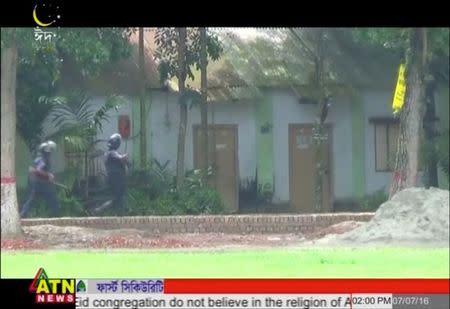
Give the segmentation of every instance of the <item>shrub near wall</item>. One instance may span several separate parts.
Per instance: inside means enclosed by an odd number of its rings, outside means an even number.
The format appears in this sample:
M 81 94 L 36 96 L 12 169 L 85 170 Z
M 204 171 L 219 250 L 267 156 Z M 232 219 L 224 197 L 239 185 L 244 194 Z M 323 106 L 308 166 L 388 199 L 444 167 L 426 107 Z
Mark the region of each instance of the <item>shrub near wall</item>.
M 224 213 L 224 206 L 219 194 L 215 191 L 205 188 L 200 188 L 195 190 L 184 189 L 179 192 L 173 191 L 165 193 L 153 200 L 152 201 L 145 192 L 133 189 L 128 193 L 127 200 L 128 215 L 187 215 L 210 214 L 217 214 Z

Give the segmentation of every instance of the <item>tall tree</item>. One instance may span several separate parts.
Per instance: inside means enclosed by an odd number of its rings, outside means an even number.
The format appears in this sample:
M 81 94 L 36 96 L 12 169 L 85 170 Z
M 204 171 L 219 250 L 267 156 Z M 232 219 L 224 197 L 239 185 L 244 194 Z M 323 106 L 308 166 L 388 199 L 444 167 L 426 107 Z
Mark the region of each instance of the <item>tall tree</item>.
M 145 59 L 144 36 L 144 28 L 140 27 L 139 30 L 139 60 L 140 82 L 141 82 L 140 89 L 140 152 L 141 168 L 145 168 L 147 163 L 147 142 L 146 115 L 146 86 L 145 63 Z
M 201 113 L 202 135 L 203 154 L 204 160 L 204 164 L 202 168 L 205 177 L 207 176 L 207 172 L 209 165 L 209 161 L 208 130 L 207 107 L 208 107 L 207 102 L 207 39 L 206 28 L 202 27 L 199 31 L 200 31 L 200 60 L 201 82 Z
M 187 104 L 180 104 L 180 119 L 178 137 L 177 160 L 177 183 L 177 188 L 180 188 L 184 181 L 184 175 L 185 177 L 184 168 L 185 146 L 185 141 L 187 122 Z M 186 66 L 186 41 L 187 33 L 186 28 L 177 28 L 178 36 L 178 86 L 180 98 L 184 98 L 185 94 Z
M 15 175 L 15 148 L 16 126 L 16 96 L 17 64 L 36 61 L 36 56 L 42 56 L 52 70 L 52 85 L 58 80 L 62 56 L 71 56 L 82 69 L 83 76 L 94 76 L 99 73 L 101 68 L 105 63 L 125 57 L 130 54 L 130 46 L 125 29 L 114 28 L 102 29 L 91 28 L 81 29 L 51 29 L 57 33 L 57 38 L 47 42 L 36 41 L 33 37 L 33 28 L 1 28 L 1 39 L 2 61 L 1 75 L 2 89 L 1 99 L 2 111 L 2 128 L 1 185 L 2 194 L 1 211 L 1 236 L 8 236 L 21 235 L 21 233 L 17 202 Z M 17 88 L 21 89 L 19 83 Z
M 425 28 L 415 28 L 410 30 L 409 37 L 410 51 L 406 56 L 408 67 L 406 81 L 407 89 L 405 103 L 400 115 L 400 123 L 399 138 L 397 146 L 397 152 L 395 161 L 394 176 L 389 195 L 390 199 L 396 193 L 405 188 L 417 186 L 419 167 L 419 160 L 420 140 L 422 133 L 423 118 L 425 103 L 425 75 L 427 39 Z
M 160 73 L 160 78 L 162 82 L 166 82 L 173 77 L 178 77 L 180 116 L 180 122 L 178 138 L 177 167 L 177 187 L 182 186 L 184 179 L 184 154 L 187 119 L 187 108 L 201 104 L 201 97 L 197 91 L 192 89 L 186 89 L 185 82 L 187 77 L 194 81 L 194 76 L 193 67 L 195 66 L 197 70 L 200 68 L 200 31 L 196 28 L 180 29 L 182 28 L 157 28 L 155 35 L 155 41 L 157 46 L 156 57 L 159 62 L 158 68 Z M 207 37 L 207 47 L 206 45 L 207 56 L 213 60 L 217 60 L 222 52 L 222 48 L 217 36 L 209 34 Z M 184 43 L 184 47 L 179 46 Z
M 316 97 L 314 98 L 317 102 L 317 116 L 313 132 L 314 148 L 316 162 L 315 171 L 315 193 L 314 197 L 316 211 L 321 212 L 323 211 L 324 184 L 326 172 L 328 168 L 328 162 L 324 159 L 325 155 L 323 151 L 323 144 L 327 136 L 325 129 L 324 123 L 326 119 L 326 115 L 328 108 L 326 100 L 327 95 L 325 81 L 325 74 L 324 63 L 325 59 L 324 52 L 325 47 L 324 36 L 324 30 L 320 28 L 316 30 L 316 55 L 314 59 L 315 66 L 314 79 L 311 83 L 315 89 Z
M 326 30 L 322 28 L 319 28 L 308 31 L 311 33 L 304 32 L 305 37 L 310 36 L 310 40 L 313 44 L 312 48 L 309 47 L 302 36 L 294 29 L 290 29 L 290 32 L 300 45 L 307 51 L 306 53 L 315 65 L 310 75 L 309 82 L 309 86 L 311 90 L 312 97 L 307 99 L 315 101 L 317 107 L 316 112 L 316 120 L 313 129 L 313 142 L 315 161 L 315 171 L 314 175 L 315 181 L 314 205 L 317 212 L 322 212 L 324 208 L 323 202 L 325 177 L 329 168 L 328 165 L 327 155 L 324 151 L 324 143 L 328 137 L 325 126 L 325 121 L 327 117 L 329 105 L 329 91 L 326 83 L 326 79 L 329 74 L 325 69 Z
M 20 223 L 18 209 L 15 178 L 15 148 L 16 126 L 16 79 L 17 61 L 18 55 L 15 43 L 1 51 L 1 60 L 1 155 L 1 235 L 11 237 L 21 235 Z
M 400 122 L 399 138 L 397 148 L 394 173 L 389 195 L 391 197 L 397 192 L 405 188 L 417 186 L 419 166 L 419 154 L 421 150 L 421 138 L 423 134 L 423 126 L 426 91 L 427 85 L 434 79 L 429 69 L 429 63 L 441 57 L 448 57 L 449 51 L 448 44 L 449 40 L 448 29 L 442 28 L 397 28 L 393 29 L 360 29 L 353 31 L 357 40 L 395 50 L 401 55 L 401 60 L 406 66 L 406 93 L 403 107 L 399 114 Z

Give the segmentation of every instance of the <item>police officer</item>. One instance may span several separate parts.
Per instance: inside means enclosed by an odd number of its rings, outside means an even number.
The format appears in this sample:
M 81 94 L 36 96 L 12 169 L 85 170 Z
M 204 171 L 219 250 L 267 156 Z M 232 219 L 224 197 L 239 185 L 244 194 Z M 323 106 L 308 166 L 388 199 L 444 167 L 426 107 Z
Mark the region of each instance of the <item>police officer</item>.
M 105 154 L 105 165 L 107 177 L 107 182 L 112 199 L 106 202 L 96 209 L 95 212 L 98 212 L 108 207 L 112 206 L 118 215 L 124 215 L 124 200 L 123 202 L 126 187 L 125 185 L 126 167 L 128 163 L 128 154 L 121 155 L 117 150 L 120 146 L 122 138 L 120 134 L 116 133 L 109 138 L 107 145 L 108 150 Z
M 60 208 L 57 197 L 55 185 L 53 182 L 54 176 L 51 172 L 50 158 L 51 154 L 56 148 L 56 144 L 52 141 L 48 141 L 41 144 L 38 148 L 39 156 L 34 161 L 32 165 L 29 169 L 29 176 L 28 180 L 29 186 L 29 195 L 27 200 L 23 206 L 20 215 L 22 218 L 26 217 L 34 201 L 38 197 L 42 197 L 47 203 L 51 212 L 51 217 L 59 216 L 60 212 Z

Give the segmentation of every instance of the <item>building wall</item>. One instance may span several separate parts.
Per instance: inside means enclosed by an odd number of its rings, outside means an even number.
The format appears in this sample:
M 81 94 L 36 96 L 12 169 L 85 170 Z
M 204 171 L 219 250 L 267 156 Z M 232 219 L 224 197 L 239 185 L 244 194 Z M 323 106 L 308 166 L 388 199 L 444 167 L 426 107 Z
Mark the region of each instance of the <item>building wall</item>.
M 275 185 L 274 202 L 282 203 L 289 201 L 289 146 L 288 141 L 289 135 L 288 128 L 289 124 L 314 123 L 316 115 L 316 107 L 312 105 L 300 105 L 296 96 L 292 93 L 288 91 L 272 91 L 273 113 L 273 130 Z M 352 162 L 351 131 L 350 106 L 348 100 L 337 98 L 334 102 L 329 111 L 327 121 L 332 127 L 333 142 L 332 147 L 332 175 L 334 186 L 334 198 L 344 198 L 352 195 Z
M 213 114 L 212 109 L 214 109 L 214 124 L 233 124 L 238 125 L 238 141 L 239 173 L 241 181 L 255 178 L 256 166 L 255 123 L 254 102 L 241 102 L 238 104 L 225 104 L 218 103 L 208 109 L 208 123 L 211 124 L 213 119 Z M 176 95 L 160 92 L 152 92 L 152 102 L 150 116 L 150 124 L 152 132 L 152 153 L 154 158 L 163 163 L 169 160 L 169 166 L 172 171 L 175 171 L 176 165 L 178 134 L 179 120 L 179 109 Z M 185 157 L 185 165 L 186 169 L 192 169 L 194 152 L 193 143 L 193 125 L 197 125 L 201 124 L 200 111 L 199 107 L 194 107 L 188 110 L 188 123 L 186 132 Z
M 362 114 L 362 124 L 364 167 L 364 193 L 369 194 L 383 188 L 388 189 L 391 181 L 391 173 L 375 172 L 375 150 L 374 125 L 368 122 L 371 117 L 392 115 L 391 105 L 392 93 L 388 91 L 366 91 L 361 94 L 359 99 L 362 105 L 362 111 L 353 114 L 351 99 L 335 98 L 326 121 L 331 125 L 333 138 L 332 151 L 332 181 L 334 185 L 334 198 L 338 199 L 351 197 L 355 195 L 353 151 L 354 147 L 352 139 L 355 135 L 353 131 L 355 118 Z M 288 128 L 289 124 L 313 124 L 316 116 L 316 107 L 312 105 L 300 105 L 296 95 L 287 90 L 271 90 L 266 93 L 267 101 L 271 103 L 272 123 L 273 163 L 274 195 L 273 200 L 276 204 L 289 202 L 289 161 Z M 164 163 L 168 160 L 170 169 L 175 173 L 177 150 L 179 111 L 176 94 L 158 91 L 153 91 L 150 99 L 151 107 L 148 111 L 149 146 L 149 157 Z M 258 101 L 214 105 L 214 124 L 238 124 L 238 136 L 239 176 L 241 181 L 255 178 L 258 157 L 257 136 L 256 105 Z M 139 144 L 137 114 L 132 107 L 137 105 L 137 99 L 128 98 L 118 111 L 111 111 L 111 119 L 103 125 L 103 130 L 97 137 L 106 140 L 111 134 L 118 131 L 118 117 L 122 114 L 129 115 L 132 122 L 131 138 L 123 142 L 119 151 L 129 153 L 131 157 L 136 157 L 136 145 Z M 198 106 L 188 110 L 188 125 L 186 133 L 186 157 L 185 165 L 187 169 L 193 169 L 193 124 L 200 124 L 200 111 Z M 448 118 L 444 114 L 448 109 L 448 88 L 440 91 L 436 99 L 437 113 L 442 119 L 443 126 L 448 125 Z M 56 172 L 64 170 L 63 148 L 59 147 L 54 160 L 54 167 Z M 104 102 L 105 97 L 95 97 L 94 101 L 98 107 Z M 210 124 L 213 118 L 212 107 L 209 107 L 208 120 Z M 52 130 L 51 123 L 47 122 L 44 127 L 49 134 Z M 98 144 L 100 149 L 106 150 L 106 141 Z

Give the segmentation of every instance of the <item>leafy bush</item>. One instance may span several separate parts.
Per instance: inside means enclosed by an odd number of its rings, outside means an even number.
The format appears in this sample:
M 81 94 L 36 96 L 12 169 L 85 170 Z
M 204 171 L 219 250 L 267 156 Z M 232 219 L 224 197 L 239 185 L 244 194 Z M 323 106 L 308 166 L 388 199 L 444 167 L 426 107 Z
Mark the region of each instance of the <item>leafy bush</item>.
M 73 195 L 69 192 L 62 190 L 61 189 L 58 193 L 58 200 L 60 204 L 61 210 L 61 216 L 70 217 L 78 217 L 83 216 L 85 215 L 84 208 L 84 207 L 80 199 Z
M 125 200 L 126 214 L 131 216 L 138 215 L 187 215 L 210 214 L 219 214 L 225 212 L 224 204 L 218 193 L 207 186 L 201 170 L 195 170 L 187 171 L 185 185 L 179 190 L 175 190 L 175 179 L 168 170 L 168 161 L 162 164 L 154 160 L 147 170 L 132 170 L 127 178 L 128 188 Z M 85 216 L 84 208 L 96 207 L 111 196 L 106 192 L 99 192 L 91 193 L 86 201 L 80 186 L 83 187 L 77 177 L 69 171 L 57 175 L 57 179 L 72 190 L 68 191 L 58 188 L 58 200 L 61 205 L 61 216 Z M 44 201 L 38 200 L 30 211 L 29 217 L 49 217 L 50 210 Z M 19 189 L 18 194 L 21 206 L 27 197 L 27 189 Z M 114 209 L 107 209 L 101 214 L 106 215 L 114 215 Z M 212 174 L 210 169 L 208 175 Z
M 141 190 L 133 188 L 128 190 L 125 200 L 125 207 L 126 205 L 128 215 L 135 216 L 145 215 L 149 214 L 149 209 L 152 201 L 149 197 L 147 193 Z
M 83 206 L 80 200 L 69 192 L 67 192 L 64 190 L 57 189 L 57 195 L 58 201 L 60 205 L 60 212 L 61 216 L 71 216 L 75 217 L 84 216 L 84 211 Z M 28 217 L 33 218 L 45 218 L 50 216 L 50 209 L 45 200 L 38 198 L 36 198 L 28 214 Z M 28 189 L 20 188 L 19 187 L 18 192 L 19 209 L 22 209 L 22 207 L 28 197 Z
M 439 166 L 445 174 L 447 177 L 447 179 L 450 178 L 449 167 L 449 147 L 450 131 L 446 130 L 448 131 L 442 133 L 439 137 L 437 143 L 437 157 Z
M 204 178 L 205 174 L 201 169 L 194 169 L 186 171 L 185 176 L 185 187 L 189 190 L 193 190 L 201 188 L 205 188 L 207 185 L 208 180 L 213 176 L 213 169 L 211 166 L 207 169 L 206 176 L 206 180 L 205 177 Z
M 187 215 L 210 214 L 215 214 L 224 213 L 224 205 L 218 193 L 213 190 L 205 188 L 200 188 L 202 189 L 190 190 L 185 189 L 178 192 L 174 190 L 165 193 L 153 200 L 145 193 L 136 189 L 129 190 L 127 197 L 127 209 L 128 215 Z
M 185 212 L 183 213 L 193 215 L 198 214 L 215 214 L 224 213 L 224 204 L 217 191 L 206 188 L 200 188 L 202 189 L 190 190 L 186 190 L 182 191 L 179 197 L 179 201 L 183 207 L 179 207 Z
M 371 194 L 367 195 L 363 198 L 359 200 L 358 205 L 359 211 L 369 212 L 376 211 L 379 207 L 382 204 L 388 200 L 388 196 L 384 189 L 381 189 Z
M 438 167 L 444 172 L 448 180 L 449 176 L 449 132 L 448 130 L 441 133 L 436 137 L 430 140 L 425 141 L 421 148 L 420 155 L 420 165 L 424 167 L 422 168 L 426 171 L 428 167 L 428 162 L 437 162 Z M 425 173 L 424 182 L 428 187 L 430 181 L 426 178 L 427 173 Z
M 169 191 L 173 182 L 173 178 L 170 173 L 168 169 L 168 165 L 170 161 L 166 161 L 163 165 L 154 158 L 148 169 L 135 169 L 131 170 L 129 176 L 127 177 L 128 187 L 142 192 L 147 195 L 151 199 L 155 199 L 166 192 Z

